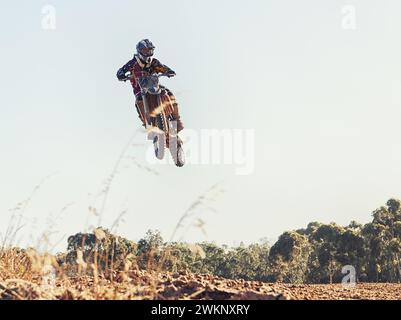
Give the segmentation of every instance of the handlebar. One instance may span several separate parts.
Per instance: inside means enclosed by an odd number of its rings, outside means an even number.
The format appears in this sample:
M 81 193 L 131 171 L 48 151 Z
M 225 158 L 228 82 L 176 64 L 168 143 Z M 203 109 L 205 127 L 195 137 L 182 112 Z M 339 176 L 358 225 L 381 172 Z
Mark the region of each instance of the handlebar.
M 163 73 L 153 73 L 151 74 L 147 72 L 141 72 L 141 76 L 158 76 L 159 78 L 165 76 L 167 77 L 171 74 L 167 72 Z M 127 75 L 125 79 L 122 80 L 125 81 L 131 79 L 135 77 L 135 74 L 134 74 L 130 73 L 132 74 Z M 175 76 L 175 73 L 174 74 Z

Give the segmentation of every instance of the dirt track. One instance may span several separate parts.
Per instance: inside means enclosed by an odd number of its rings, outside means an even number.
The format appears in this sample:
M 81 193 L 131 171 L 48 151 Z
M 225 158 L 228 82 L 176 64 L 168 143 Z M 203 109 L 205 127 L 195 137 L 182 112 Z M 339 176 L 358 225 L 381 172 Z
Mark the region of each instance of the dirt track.
M 275 287 L 293 299 L 304 300 L 362 300 L 401 300 L 401 284 L 384 284 L 360 283 L 362 284 L 357 284 L 355 288 L 344 288 L 341 284 L 327 285 L 284 285 L 272 284 Z
M 241 280 L 230 280 L 203 275 L 197 275 L 186 274 L 182 275 L 174 275 L 176 280 L 167 281 L 165 289 L 160 293 L 167 298 L 218 299 L 246 299 L 281 300 L 286 299 L 315 300 L 325 299 L 323 300 L 358 299 L 371 299 L 388 300 L 401 299 L 401 284 L 372 284 L 365 283 L 357 284 L 354 288 L 346 287 L 340 284 L 326 285 L 298 285 L 256 282 L 249 282 Z
M 98 278 L 96 281 L 93 277 L 65 278 L 56 280 L 56 286 L 44 288 L 39 281 L 16 280 L 10 279 L 0 282 L 0 299 L 214 299 L 227 299 L 240 300 L 244 299 L 271 300 L 306 299 L 310 300 L 323 299 L 401 299 L 401 284 L 359 284 L 354 288 L 345 288 L 341 284 L 331 285 L 302 285 L 276 284 L 257 282 L 249 282 L 242 280 L 229 280 L 206 275 L 191 274 L 186 272 L 173 274 L 167 273 L 162 274 L 150 273 L 143 271 L 133 271 L 123 274 L 115 274 L 112 279 Z

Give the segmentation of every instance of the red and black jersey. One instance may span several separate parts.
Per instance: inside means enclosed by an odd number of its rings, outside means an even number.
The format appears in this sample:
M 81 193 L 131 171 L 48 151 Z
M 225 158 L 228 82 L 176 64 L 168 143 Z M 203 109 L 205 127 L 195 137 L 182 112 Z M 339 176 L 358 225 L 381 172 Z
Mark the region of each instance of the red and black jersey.
M 126 80 L 126 73 L 129 72 L 135 76 L 130 79 L 134 92 L 135 96 L 139 97 L 140 93 L 140 88 L 138 82 L 139 77 L 142 75 L 142 72 L 157 73 L 164 73 L 172 71 L 170 68 L 160 63 L 160 61 L 154 58 L 152 60 L 150 63 L 146 64 L 141 61 L 137 55 L 134 55 L 134 58 L 126 63 L 123 67 L 118 70 L 117 75 L 118 80 Z

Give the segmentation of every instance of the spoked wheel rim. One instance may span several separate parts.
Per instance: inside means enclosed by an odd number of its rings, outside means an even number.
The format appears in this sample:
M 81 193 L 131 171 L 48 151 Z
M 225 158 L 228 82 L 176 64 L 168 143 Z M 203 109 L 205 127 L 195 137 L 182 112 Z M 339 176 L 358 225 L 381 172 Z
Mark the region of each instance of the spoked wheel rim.
M 165 123 L 164 119 L 162 115 L 158 115 L 154 120 L 154 124 L 159 130 L 159 132 L 152 133 L 154 134 L 153 141 L 154 149 L 156 158 L 160 160 L 162 160 L 164 157 L 166 145 L 166 138 L 164 130 L 165 128 Z
M 174 138 L 170 140 L 170 144 L 169 148 L 173 159 L 176 166 L 181 167 L 185 164 L 185 154 L 183 148 L 183 144 L 180 138 L 178 137 L 174 137 Z
M 177 159 L 176 164 L 178 167 L 182 167 L 185 163 L 185 154 L 182 146 L 181 143 L 178 147 L 177 154 Z
M 154 147 L 155 155 L 159 160 L 162 160 L 164 158 L 165 144 L 165 140 L 162 134 L 156 134 L 153 139 L 153 143 Z

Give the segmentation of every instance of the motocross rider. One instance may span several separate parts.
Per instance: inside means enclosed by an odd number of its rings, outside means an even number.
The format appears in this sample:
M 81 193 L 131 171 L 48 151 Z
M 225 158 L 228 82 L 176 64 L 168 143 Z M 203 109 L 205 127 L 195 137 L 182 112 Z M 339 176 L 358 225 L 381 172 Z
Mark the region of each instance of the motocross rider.
M 141 92 L 138 81 L 138 78 L 141 76 L 142 72 L 157 73 L 166 73 L 169 78 L 176 75 L 174 71 L 168 67 L 160 63 L 157 59 L 153 57 L 155 47 L 149 39 L 143 39 L 136 46 L 136 53 L 131 60 L 126 63 L 123 67 L 118 70 L 117 75 L 118 80 L 123 81 L 130 80 L 136 99 L 135 105 L 140 119 L 141 119 L 143 126 L 145 126 L 144 104 L 142 99 Z M 172 103 L 173 111 L 172 116 L 177 124 L 177 132 L 180 132 L 184 128 L 180 117 L 177 103 L 175 97 L 171 91 L 165 87 L 161 86 L 161 87 L 168 95 Z

